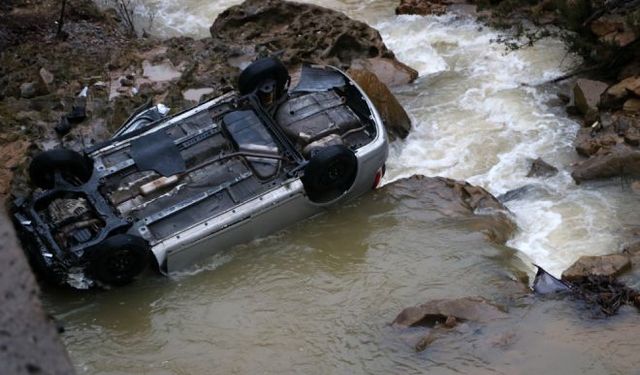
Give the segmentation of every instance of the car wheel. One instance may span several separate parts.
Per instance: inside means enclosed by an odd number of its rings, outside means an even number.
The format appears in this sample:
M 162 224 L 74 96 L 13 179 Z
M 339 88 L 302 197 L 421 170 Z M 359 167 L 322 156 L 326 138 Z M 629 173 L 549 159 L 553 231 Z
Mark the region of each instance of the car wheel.
M 77 152 L 66 149 L 56 149 L 43 152 L 37 155 L 32 161 L 29 167 L 29 175 L 32 183 L 36 186 L 45 189 L 50 189 L 54 187 L 55 183 L 55 174 L 60 172 L 67 181 L 74 183 L 85 183 L 90 179 L 93 171 L 93 166 L 90 159 Z
M 241 95 L 247 95 L 253 93 L 268 81 L 271 80 L 275 83 L 275 88 L 276 98 L 280 98 L 285 92 L 286 87 L 290 79 L 287 68 L 277 58 L 269 57 L 257 60 L 244 69 L 240 75 L 238 81 L 238 89 Z
M 358 163 L 356 155 L 350 149 L 343 145 L 333 145 L 321 149 L 314 154 L 305 168 L 302 180 L 306 193 L 311 200 L 317 203 L 326 203 L 338 198 L 350 189 L 354 183 L 357 173 L 357 169 Z
M 118 234 L 106 239 L 91 249 L 89 255 L 90 262 L 89 269 L 90 275 L 100 282 L 108 285 L 119 286 L 128 284 L 145 269 L 148 263 L 149 247 L 146 241 L 139 237 L 125 234 Z

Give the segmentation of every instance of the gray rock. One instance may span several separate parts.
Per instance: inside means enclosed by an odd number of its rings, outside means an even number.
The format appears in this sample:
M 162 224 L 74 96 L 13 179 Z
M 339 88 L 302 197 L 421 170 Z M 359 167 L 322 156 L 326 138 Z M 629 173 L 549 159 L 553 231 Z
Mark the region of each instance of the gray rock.
M 37 87 L 36 83 L 32 82 L 27 82 L 29 83 L 24 83 L 20 85 L 20 89 L 21 97 L 28 99 L 35 97 L 37 94 Z
M 510 190 L 505 193 L 498 196 L 497 199 L 503 203 L 511 201 L 516 200 L 522 199 L 536 190 L 536 185 L 528 184 L 518 188 Z
M 550 177 L 555 175 L 559 172 L 557 168 L 549 164 L 542 159 L 538 158 L 533 161 L 529 172 L 526 177 Z

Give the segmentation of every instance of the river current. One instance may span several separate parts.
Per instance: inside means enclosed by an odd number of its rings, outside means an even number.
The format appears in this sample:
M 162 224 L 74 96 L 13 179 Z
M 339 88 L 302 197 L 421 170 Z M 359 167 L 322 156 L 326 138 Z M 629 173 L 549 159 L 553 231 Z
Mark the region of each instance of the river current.
M 558 275 L 580 256 L 617 252 L 640 216 L 633 208 L 637 202 L 626 181 L 614 180 L 575 186 L 570 176 L 571 164 L 579 160 L 572 145 L 578 126 L 556 102 L 562 86 L 542 84 L 571 70 L 578 61 L 558 39 L 544 39 L 532 47 L 510 52 L 494 41 L 501 34 L 464 15 L 424 16 L 394 16 L 395 1 L 312 1 L 336 9 L 376 27 L 400 60 L 420 71 L 417 82 L 392 89 L 413 120 L 414 129 L 406 140 L 392 144 L 385 183 L 415 174 L 451 177 L 479 185 L 496 195 L 530 184 L 527 194 L 506 203 L 520 229 L 506 247 L 490 244 L 460 223 L 433 225 L 433 216 L 399 204 L 388 207 L 367 196 L 345 207 L 253 243 L 231 249 L 194 269 L 166 280 L 150 276 L 130 287 L 103 293 L 81 295 L 52 291 L 45 294 L 45 305 L 68 326 L 64 338 L 80 373 L 226 374 L 231 373 L 510 373 L 627 373 L 640 365 L 632 348 L 639 343 L 633 313 L 623 312 L 615 322 L 594 320 L 565 300 L 520 301 L 508 320 L 476 330 L 469 326 L 436 342 L 426 353 L 415 354 L 410 346 L 421 332 L 396 332 L 388 324 L 403 307 L 440 297 L 479 295 L 498 300 L 506 298 L 504 279 L 514 280 L 531 271 L 535 263 Z M 163 36 L 184 35 L 204 37 L 218 12 L 241 1 L 144 0 L 145 7 L 156 12 L 152 33 Z M 540 156 L 561 171 L 552 178 L 526 178 L 530 161 Z

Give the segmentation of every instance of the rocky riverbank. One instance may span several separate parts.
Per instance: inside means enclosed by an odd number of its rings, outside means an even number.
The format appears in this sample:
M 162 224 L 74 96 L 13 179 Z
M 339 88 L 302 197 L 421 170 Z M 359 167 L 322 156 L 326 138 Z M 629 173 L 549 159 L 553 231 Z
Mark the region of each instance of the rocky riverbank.
M 560 79 L 569 81 L 570 91 L 560 97 L 567 103 L 567 112 L 582 124 L 575 141 L 576 152 L 585 159 L 572 166 L 572 176 L 576 183 L 614 177 L 640 177 L 640 65 L 640 30 L 638 21 L 640 14 L 640 3 L 636 1 L 623 1 L 604 5 L 590 1 L 566 2 L 485 2 L 481 1 L 401 0 L 395 14 L 427 15 L 440 15 L 464 5 L 464 12 L 473 14 L 493 27 L 510 28 L 509 36 L 501 40 L 510 49 L 526 48 L 540 38 L 551 35 L 564 37 L 572 53 L 582 54 L 585 63 L 573 73 Z M 603 256 L 582 257 L 562 274 L 563 290 L 594 306 L 606 315 L 614 314 L 624 304 L 640 307 L 639 293 L 623 284 L 637 285 L 637 259 L 638 247 L 635 241 L 621 252 Z M 422 351 L 445 332 L 450 331 L 460 321 L 480 321 L 485 311 L 490 311 L 493 319 L 502 319 L 502 313 L 482 298 L 470 297 L 461 299 L 430 301 L 419 306 L 406 308 L 393 323 L 400 326 L 428 325 L 430 329 L 416 341 L 416 350 Z M 529 175 L 544 173 L 551 175 L 559 171 L 538 158 L 533 164 Z M 516 189 L 499 198 L 505 202 L 523 189 Z
M 640 2 L 631 0 L 606 3 L 588 0 L 582 0 L 575 2 L 564 1 L 506 2 L 467 1 L 467 4 L 478 17 L 494 27 L 511 28 L 513 36 L 502 40 L 510 49 L 525 48 L 540 38 L 552 35 L 562 37 L 567 43 L 569 50 L 582 56 L 585 64 L 574 73 L 562 78 L 573 80 L 572 89 L 564 98 L 569 101 L 567 111 L 581 122 L 583 126 L 577 133 L 575 144 L 576 152 L 586 159 L 575 165 L 572 175 L 576 182 L 621 176 L 640 177 L 640 78 Z M 395 11 L 399 14 L 438 15 L 465 1 L 447 0 L 402 0 Z
M 0 195 L 23 194 L 27 185 L 24 171 L 31 155 L 39 150 L 61 146 L 76 149 L 104 140 L 138 107 L 148 102 L 162 102 L 176 113 L 206 99 L 234 89 L 236 79 L 242 68 L 258 57 L 277 54 L 293 72 L 304 62 L 325 63 L 348 69 L 370 93 L 379 106 L 392 138 L 406 136 L 411 126 L 410 120 L 386 86 L 407 83 L 417 78 L 417 72 L 396 59 L 375 29 L 335 11 L 316 6 L 291 3 L 278 0 L 262 1 L 251 0 L 230 8 L 218 17 L 211 27 L 211 37 L 197 40 L 183 37 L 160 40 L 152 38 L 136 38 L 123 26 L 121 16 L 113 11 L 101 11 L 89 0 L 70 0 L 67 5 L 62 33 L 58 34 L 54 23 L 29 22 L 35 19 L 57 20 L 59 9 L 56 1 L 13 1 L 2 9 L 0 15 L 0 42 L 3 46 L 0 61 L 0 145 L 5 151 L 0 162 Z M 74 108 L 81 108 L 81 117 L 74 113 Z M 78 98 L 85 88 L 86 97 Z

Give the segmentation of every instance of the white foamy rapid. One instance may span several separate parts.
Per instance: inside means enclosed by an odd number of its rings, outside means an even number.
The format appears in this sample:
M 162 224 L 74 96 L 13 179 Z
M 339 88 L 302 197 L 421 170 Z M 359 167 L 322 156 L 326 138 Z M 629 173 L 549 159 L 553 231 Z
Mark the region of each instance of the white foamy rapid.
M 536 46 L 509 53 L 501 45 L 491 42 L 500 35 L 469 18 L 452 15 L 438 17 L 400 16 L 377 25 L 386 42 L 399 58 L 420 71 L 421 78 L 411 87 L 398 88 L 396 92 L 414 120 L 415 128 L 406 141 L 393 145 L 389 163 L 389 180 L 416 174 L 437 175 L 466 180 L 484 187 L 496 195 L 525 186 L 531 185 L 521 198 L 506 203 L 519 225 L 519 233 L 508 244 L 525 253 L 535 263 L 558 275 L 581 255 L 603 254 L 618 250 L 619 224 L 617 206 L 625 197 L 615 186 L 603 187 L 599 190 L 577 187 L 569 176 L 570 165 L 577 160 L 572 144 L 578 125 L 566 117 L 562 109 L 548 107 L 548 102 L 556 96 L 557 87 L 542 88 L 535 85 L 566 73 L 575 63 L 560 41 L 551 39 L 540 41 Z M 526 178 L 530 161 L 540 156 L 560 169 L 560 174 L 551 178 Z
M 577 160 L 572 144 L 578 125 L 567 118 L 561 108 L 552 108 L 546 104 L 557 95 L 558 87 L 531 87 L 563 74 L 575 64 L 575 59 L 567 54 L 564 45 L 558 40 L 548 39 L 540 41 L 533 47 L 509 53 L 500 45 L 491 41 L 500 35 L 468 17 L 453 15 L 420 17 L 393 15 L 393 4 L 383 1 L 315 0 L 311 2 L 346 12 L 350 16 L 365 21 L 379 29 L 387 44 L 401 60 L 419 71 L 421 76 L 414 84 L 395 88 L 394 91 L 413 119 L 414 129 L 406 141 L 393 143 L 388 166 L 388 181 L 418 173 L 463 179 L 484 187 L 496 195 L 527 185 L 532 185 L 526 195 L 507 203 L 519 226 L 519 232 L 509 244 L 525 253 L 533 261 L 557 275 L 581 255 L 609 253 L 618 249 L 621 223 L 618 212 L 631 198 L 614 183 L 596 188 L 576 187 L 569 174 L 570 165 Z M 144 0 L 145 6 L 156 11 L 155 33 L 166 36 L 173 35 L 208 36 L 208 28 L 219 12 L 241 0 L 223 1 L 186 0 L 179 2 L 160 0 Z M 560 174 L 548 179 L 526 177 L 530 159 L 541 157 L 560 169 Z

